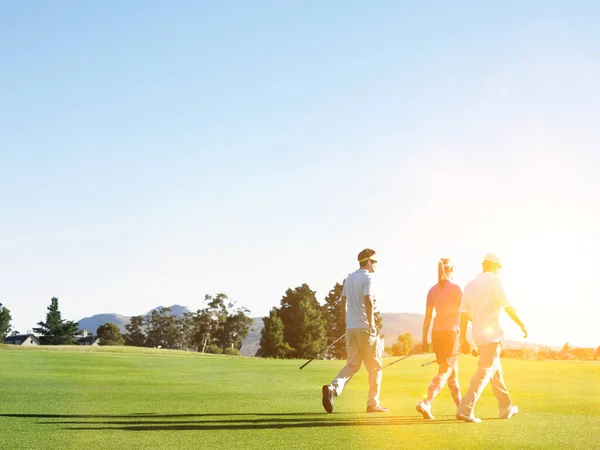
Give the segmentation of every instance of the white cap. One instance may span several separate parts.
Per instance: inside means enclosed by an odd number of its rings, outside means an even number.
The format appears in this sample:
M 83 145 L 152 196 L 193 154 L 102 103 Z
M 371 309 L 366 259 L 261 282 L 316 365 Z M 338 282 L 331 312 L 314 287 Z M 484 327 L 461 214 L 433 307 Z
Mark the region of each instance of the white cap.
M 502 266 L 502 264 L 500 262 L 499 258 L 495 255 L 491 253 L 487 253 L 484 258 L 484 261 L 487 261 L 496 264 L 500 269 Z

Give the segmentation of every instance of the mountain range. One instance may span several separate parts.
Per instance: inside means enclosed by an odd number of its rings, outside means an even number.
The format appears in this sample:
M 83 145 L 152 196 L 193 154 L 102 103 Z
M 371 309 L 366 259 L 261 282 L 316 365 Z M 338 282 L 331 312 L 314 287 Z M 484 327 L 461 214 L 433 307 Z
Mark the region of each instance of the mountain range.
M 383 326 L 381 331 L 384 337 L 385 345 L 390 346 L 394 343 L 398 335 L 408 332 L 412 334 L 414 343 L 419 342 L 422 330 L 424 315 L 415 313 L 381 313 L 383 321 Z M 97 328 L 105 323 L 112 323 L 118 326 L 123 334 L 126 332 L 125 326 L 129 323 L 131 316 L 125 316 L 113 313 L 99 314 L 89 317 L 84 318 L 79 321 L 79 328 L 82 330 L 87 330 L 92 333 L 96 333 Z M 263 327 L 262 317 L 253 317 L 253 322 L 248 335 L 243 341 L 241 352 L 243 356 L 254 356 L 259 348 L 260 334 Z M 178 305 L 172 305 L 170 315 L 182 315 L 190 310 L 184 306 Z M 527 344 L 515 341 L 506 341 L 504 347 L 537 347 L 537 344 Z M 145 316 L 150 314 L 155 310 L 161 310 L 165 306 L 159 306 L 141 315 Z

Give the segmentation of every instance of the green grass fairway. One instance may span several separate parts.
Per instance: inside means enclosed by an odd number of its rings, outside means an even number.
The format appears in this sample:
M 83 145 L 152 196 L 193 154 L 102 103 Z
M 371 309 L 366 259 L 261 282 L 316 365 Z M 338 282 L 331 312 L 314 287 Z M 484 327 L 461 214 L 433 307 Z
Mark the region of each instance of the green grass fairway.
M 297 368 L 304 362 L 200 355 L 191 353 L 125 348 L 24 348 L 0 346 L 0 449 L 243 449 L 360 448 L 509 449 L 540 448 L 583 449 L 600 448 L 600 362 L 533 362 L 504 360 L 505 377 L 514 402 L 522 411 L 512 420 L 498 420 L 496 402 L 488 386 L 478 404 L 476 414 L 486 420 L 481 424 L 467 424 L 454 420 L 455 407 L 446 388 L 432 405 L 436 420 L 424 421 L 414 409 L 437 369 L 435 365 L 421 369 L 421 363 L 430 359 L 431 355 L 414 356 L 384 370 L 382 402 L 391 409 L 388 414 L 365 414 L 367 379 L 364 369 L 356 375 L 341 397 L 336 400 L 334 414 L 326 415 L 321 406 L 321 386 L 331 380 L 345 362 L 339 361 L 315 361 L 301 371 Z M 476 358 L 461 355 L 461 386 L 464 392 L 475 368 Z

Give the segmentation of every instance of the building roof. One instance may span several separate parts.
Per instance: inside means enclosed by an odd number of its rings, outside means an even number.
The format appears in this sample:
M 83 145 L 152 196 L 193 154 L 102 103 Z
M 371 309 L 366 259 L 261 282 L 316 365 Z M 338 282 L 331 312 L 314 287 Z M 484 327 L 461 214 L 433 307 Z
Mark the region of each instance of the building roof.
M 32 338 L 39 343 L 39 341 L 38 337 L 33 334 L 29 333 L 31 334 L 22 334 L 10 336 L 7 336 L 4 340 L 5 343 L 9 342 L 13 342 L 17 340 L 21 341 L 21 342 L 25 340 L 30 337 Z
M 77 342 L 80 343 L 93 343 L 100 338 L 96 335 L 88 335 L 86 336 L 77 338 Z

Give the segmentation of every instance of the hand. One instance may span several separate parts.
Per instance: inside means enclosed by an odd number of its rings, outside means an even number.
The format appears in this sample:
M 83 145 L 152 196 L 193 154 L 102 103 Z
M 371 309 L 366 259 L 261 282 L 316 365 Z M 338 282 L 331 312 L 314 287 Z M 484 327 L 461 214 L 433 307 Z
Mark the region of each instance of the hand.
M 528 337 L 528 333 L 524 325 L 523 326 L 522 324 L 521 329 L 524 334 L 524 336 L 522 337 L 526 338 Z
M 425 339 L 423 340 L 422 341 L 421 348 L 421 352 L 424 353 L 429 353 L 429 344 L 427 340 Z
M 373 324 L 370 328 L 370 334 L 376 336 L 378 335 L 378 330 L 376 326 L 374 325 Z
M 469 343 L 466 339 L 462 339 L 464 340 L 461 340 L 460 348 L 460 352 L 464 354 L 468 354 L 471 353 L 471 348 Z

